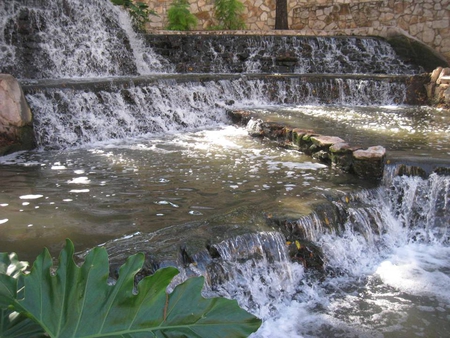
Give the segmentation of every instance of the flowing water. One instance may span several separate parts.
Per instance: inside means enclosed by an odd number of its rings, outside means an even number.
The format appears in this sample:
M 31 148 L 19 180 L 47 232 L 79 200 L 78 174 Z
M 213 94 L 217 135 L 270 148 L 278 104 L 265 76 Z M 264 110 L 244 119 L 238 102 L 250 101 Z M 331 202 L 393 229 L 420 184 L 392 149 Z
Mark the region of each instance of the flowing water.
M 316 82 L 298 78 L 272 80 L 247 77 L 218 77 L 203 81 L 159 74 L 173 69 L 169 63 L 139 42 L 126 15 L 107 1 L 17 0 L 0 3 L 0 68 L 22 78 L 85 78 L 80 80 L 23 81 L 29 103 L 35 115 L 35 128 L 39 149 L 0 157 L 0 251 L 16 251 L 22 260 L 32 260 L 46 245 L 55 256 L 69 236 L 80 251 L 103 244 L 111 253 L 160 250 L 164 255 L 176 251 L 185 239 L 198 239 L 201 243 L 194 252 L 186 246 L 179 279 L 200 273 L 206 277 L 205 294 L 236 298 L 242 306 L 264 320 L 263 326 L 252 337 L 446 337 L 450 335 L 450 264 L 449 258 L 450 180 L 447 170 L 433 171 L 438 167 L 449 167 L 449 117 L 444 111 L 404 106 L 405 82 L 329 77 Z M 340 137 L 353 144 L 385 146 L 390 162 L 382 182 L 367 182 L 335 170 L 299 152 L 280 148 L 272 142 L 249 137 L 245 129 L 231 126 L 225 109 L 252 109 L 262 117 Z M 307 56 L 297 57 L 297 71 L 307 73 L 314 67 L 331 64 L 330 69 L 318 69 L 313 72 L 364 72 L 372 50 L 384 62 L 381 72 L 403 74 L 416 72 L 397 63 L 391 49 L 374 39 L 319 39 L 294 44 Z M 298 233 L 323 251 L 324 271 L 308 269 L 301 260 L 293 259 L 280 228 L 269 222 L 280 215 L 287 217 L 291 233 Z M 420 165 L 419 175 L 399 175 L 399 163 Z M 256 55 L 275 47 L 270 38 L 265 46 L 251 45 L 248 53 Z M 360 57 L 346 61 L 342 49 L 361 49 Z M 27 43 L 38 56 L 32 65 L 21 47 Z M 339 215 L 331 225 L 322 206 L 327 205 Z M 259 70 L 257 63 L 247 63 L 248 74 Z M 151 75 L 143 80 L 128 75 Z M 331 58 L 340 62 L 323 62 Z
M 137 34 L 133 31 L 131 23 L 126 13 L 109 1 L 103 0 L 61 0 L 57 1 L 35 0 L 9 0 L 0 2 L 0 72 L 9 73 L 18 78 L 59 78 L 133 75 L 172 71 L 170 65 L 162 58 L 143 46 Z
M 168 53 L 169 58 L 182 69 L 188 69 L 191 65 L 196 71 L 219 73 L 280 73 L 315 74 L 416 74 L 421 72 L 421 68 L 402 61 L 387 42 L 377 38 L 314 36 L 228 36 L 212 40 L 204 39 L 200 37 L 193 37 L 191 44 L 174 44 L 175 48 Z M 159 44 L 155 44 L 155 49 L 160 48 Z M 199 59 L 198 65 L 193 61 Z M 148 43 L 152 44 L 151 38 Z M 201 52 L 200 56 L 195 54 Z M 186 64 L 181 65 L 180 61 Z
M 231 282 L 220 288 L 219 293 L 240 299 L 241 303 L 255 310 L 258 315 L 266 319 L 261 330 L 253 337 L 445 337 L 450 333 L 449 316 L 450 312 L 448 286 L 450 281 L 448 256 L 450 183 L 450 178 L 433 174 L 427 180 L 418 177 L 392 176 L 388 172 L 381 187 L 352 194 L 349 199 L 335 202 L 347 211 L 347 218 L 338 231 L 324 231 L 324 227 L 317 227 L 317 219 L 301 220 L 297 226 L 308 226 L 315 241 L 323 250 L 327 263 L 328 274 L 320 282 L 300 265 L 291 263 L 289 259 L 281 255 L 274 264 L 266 264 L 270 255 L 250 263 L 240 264 L 237 270 L 231 262 L 225 266 L 237 276 L 238 284 Z M 282 252 L 286 247 L 280 244 L 277 249 Z

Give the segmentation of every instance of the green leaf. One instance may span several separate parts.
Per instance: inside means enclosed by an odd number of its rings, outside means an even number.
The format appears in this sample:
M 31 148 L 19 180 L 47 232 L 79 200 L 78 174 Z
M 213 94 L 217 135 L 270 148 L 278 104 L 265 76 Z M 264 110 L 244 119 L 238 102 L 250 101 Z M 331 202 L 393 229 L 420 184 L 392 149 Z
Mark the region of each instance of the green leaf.
M 14 253 L 9 254 L 7 253 L 0 253 L 0 308 L 4 309 L 8 308 L 11 304 L 17 300 L 18 296 L 18 292 L 20 292 L 23 284 L 23 277 L 22 272 L 26 270 L 28 266 L 28 263 L 19 261 L 17 255 Z
M 219 298 L 204 299 L 201 295 L 203 277 L 192 278 L 176 287 L 170 295 L 165 291 L 173 278 L 179 272 L 174 268 L 159 269 L 154 275 L 144 278 L 134 289 L 134 277 L 143 265 L 144 255 L 138 254 L 130 257 L 120 269 L 118 279 L 114 285 L 108 285 L 109 264 L 106 250 L 102 248 L 95 248 L 87 255 L 84 263 L 79 268 L 73 260 L 74 246 L 68 239 L 65 248 L 60 252 L 59 265 L 54 274 L 51 273 L 54 262 L 46 249 L 36 260 L 29 275 L 24 276 L 25 291 L 23 300 L 19 300 L 15 306 L 42 326 L 50 337 L 157 337 L 245 337 L 259 328 L 261 321 L 237 306 L 237 301 Z
M 8 308 L 16 304 L 22 287 L 22 281 L 23 277 L 21 273 L 28 267 L 28 263 L 19 261 L 16 254 L 0 253 L 0 338 L 12 337 L 19 338 L 39 337 L 42 336 L 44 332 L 41 327 L 23 315 Z
M 0 337 L 3 338 L 11 337 L 18 338 L 44 337 L 44 332 L 42 328 L 34 322 L 29 319 L 23 315 L 13 311 L 5 309 L 0 310 Z

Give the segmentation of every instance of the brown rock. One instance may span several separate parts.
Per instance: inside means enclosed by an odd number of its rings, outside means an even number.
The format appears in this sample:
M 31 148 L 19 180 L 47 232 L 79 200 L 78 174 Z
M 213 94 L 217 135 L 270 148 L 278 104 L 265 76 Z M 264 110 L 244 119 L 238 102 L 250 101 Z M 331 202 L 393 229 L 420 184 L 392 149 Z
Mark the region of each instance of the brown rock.
M 361 150 L 356 150 L 353 154 L 354 158 L 358 160 L 374 160 L 383 158 L 385 156 L 386 152 L 385 148 L 381 146 L 373 146 L 365 150 L 359 149 Z
M 381 179 L 383 175 L 384 170 L 384 166 L 386 151 L 382 146 L 369 147 L 369 148 L 365 150 L 357 150 L 353 152 L 353 171 L 359 176 L 363 178 Z
M 32 126 L 32 113 L 27 103 L 22 90 L 16 79 L 10 75 L 6 74 L 0 74 L 0 156 L 17 151 L 22 150 L 31 149 L 35 147 L 34 133 Z
M 332 136 L 327 136 L 319 135 L 317 136 L 312 136 L 311 139 L 312 142 L 319 147 L 328 147 L 334 144 L 339 143 L 344 143 L 345 141 L 338 137 Z

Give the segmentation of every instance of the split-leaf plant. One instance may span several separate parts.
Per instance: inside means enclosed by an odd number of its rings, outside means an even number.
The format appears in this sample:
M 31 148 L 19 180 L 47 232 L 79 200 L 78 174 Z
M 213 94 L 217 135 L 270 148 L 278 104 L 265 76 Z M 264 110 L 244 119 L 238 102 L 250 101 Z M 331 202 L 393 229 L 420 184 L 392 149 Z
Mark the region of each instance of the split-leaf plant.
M 54 267 L 52 258 L 47 249 L 40 253 L 29 272 L 26 264 L 18 260 L 15 254 L 0 254 L 0 337 L 166 337 L 246 337 L 259 328 L 262 321 L 239 307 L 236 301 L 223 298 L 205 298 L 200 294 L 204 282 L 203 277 L 191 278 L 175 287 L 171 293 L 167 293 L 167 288 L 179 270 L 171 267 L 158 270 L 155 274 L 145 277 L 135 287 L 135 275 L 141 269 L 144 262 L 143 254 L 133 255 L 121 266 L 117 280 L 113 283 L 108 280 L 109 266 L 107 251 L 103 248 L 95 248 L 87 255 L 83 264 L 78 266 L 73 259 L 74 247 L 69 239 L 60 254 L 58 267 Z

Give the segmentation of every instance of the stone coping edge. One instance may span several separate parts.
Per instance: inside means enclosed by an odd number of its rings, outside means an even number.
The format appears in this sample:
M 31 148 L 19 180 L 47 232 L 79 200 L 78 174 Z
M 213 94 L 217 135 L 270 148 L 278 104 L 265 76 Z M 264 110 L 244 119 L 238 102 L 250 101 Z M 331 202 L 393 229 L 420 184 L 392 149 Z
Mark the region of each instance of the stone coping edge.
M 20 79 L 19 81 L 24 91 L 37 90 L 46 88 L 75 89 L 83 89 L 87 86 L 91 88 L 100 88 L 111 87 L 119 85 L 129 85 L 150 84 L 159 81 L 172 80 L 178 83 L 189 82 L 205 82 L 221 80 L 234 80 L 285 79 L 289 78 L 312 79 L 333 79 L 337 78 L 344 79 L 358 79 L 384 81 L 390 82 L 398 80 L 406 82 L 416 79 L 429 80 L 429 74 L 405 75 L 371 74 L 325 74 L 307 73 L 303 74 L 291 73 L 260 73 L 256 74 L 252 73 L 154 73 L 156 74 L 129 76 L 124 76 L 97 78 L 85 78 L 75 79 L 71 78 L 49 79 Z

